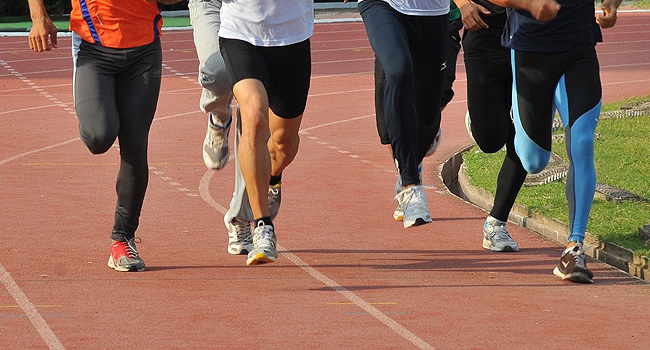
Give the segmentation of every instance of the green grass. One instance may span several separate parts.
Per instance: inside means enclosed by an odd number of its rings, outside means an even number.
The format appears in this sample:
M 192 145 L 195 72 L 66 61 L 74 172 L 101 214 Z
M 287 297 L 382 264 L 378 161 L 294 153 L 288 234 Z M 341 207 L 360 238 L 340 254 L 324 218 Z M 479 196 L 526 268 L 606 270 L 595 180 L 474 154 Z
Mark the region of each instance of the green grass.
M 0 31 L 27 32 L 30 30 L 32 23 L 28 16 L 23 16 L 19 17 L 10 17 L 0 18 Z M 189 17 L 164 17 L 164 27 L 190 27 L 190 22 Z M 51 19 L 60 31 L 67 31 L 69 27 L 69 16 L 52 16 Z
M 650 161 L 648 161 L 647 146 L 650 142 L 650 115 L 624 118 L 601 118 L 596 132 L 601 136 L 595 141 L 595 159 L 598 182 L 630 191 L 645 198 L 650 198 Z M 638 228 L 648 223 L 650 218 L 650 204 L 636 201 L 615 202 L 595 199 L 593 203 L 587 230 L 601 240 L 621 245 L 641 255 L 650 257 L 650 247 L 638 233 Z M 523 187 L 516 201 L 537 213 L 568 223 L 568 212 L 564 184 L 560 182 L 553 182 L 541 186 Z M 463 156 L 472 185 L 482 188 L 494 194 L 496 187 L 496 177 L 506 153 L 503 150 L 494 154 L 484 154 L 475 146 Z M 552 151 L 567 160 L 564 142 L 555 142 Z M 617 110 L 632 99 L 604 106 L 603 111 Z M 650 99 L 646 97 L 635 101 Z
M 629 2 L 629 3 L 631 7 L 639 9 L 650 9 L 650 0 L 633 0 Z

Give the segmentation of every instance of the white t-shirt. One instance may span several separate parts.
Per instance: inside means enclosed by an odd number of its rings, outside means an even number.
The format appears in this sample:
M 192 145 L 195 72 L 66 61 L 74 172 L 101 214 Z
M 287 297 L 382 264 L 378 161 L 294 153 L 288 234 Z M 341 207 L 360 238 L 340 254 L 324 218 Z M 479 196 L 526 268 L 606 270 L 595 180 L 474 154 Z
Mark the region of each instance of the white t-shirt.
M 226 38 L 243 40 L 257 46 L 284 46 L 302 42 L 312 36 L 314 25 L 313 0 L 222 0 L 221 21 L 219 36 Z
M 447 14 L 450 8 L 450 4 L 449 0 L 380 0 L 389 4 L 392 8 L 401 13 L 406 15 L 423 16 L 439 16 Z M 364 0 L 358 0 L 359 3 Z

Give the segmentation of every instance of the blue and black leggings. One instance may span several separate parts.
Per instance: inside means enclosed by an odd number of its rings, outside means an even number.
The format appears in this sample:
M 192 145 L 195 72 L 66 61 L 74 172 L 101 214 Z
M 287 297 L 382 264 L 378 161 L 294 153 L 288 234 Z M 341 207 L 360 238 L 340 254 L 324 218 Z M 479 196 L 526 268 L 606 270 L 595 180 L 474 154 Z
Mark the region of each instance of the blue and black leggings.
M 512 51 L 513 87 L 513 110 L 515 125 L 515 148 L 525 169 L 533 174 L 543 170 L 549 162 L 551 153 L 552 127 L 555 111 L 559 113 L 565 129 L 566 147 L 570 162 L 566 186 L 566 193 L 569 211 L 569 241 L 583 242 L 596 184 L 596 175 L 594 163 L 594 134 L 599 117 L 602 97 L 602 89 L 599 74 L 599 65 L 594 45 L 585 45 L 565 52 L 553 53 Z

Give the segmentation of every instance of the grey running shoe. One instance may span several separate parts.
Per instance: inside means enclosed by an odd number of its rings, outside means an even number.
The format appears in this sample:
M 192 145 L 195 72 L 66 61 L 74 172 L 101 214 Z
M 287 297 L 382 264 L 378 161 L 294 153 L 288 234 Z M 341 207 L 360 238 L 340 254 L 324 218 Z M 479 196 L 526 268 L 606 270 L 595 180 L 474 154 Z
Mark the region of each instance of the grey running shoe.
M 425 157 L 432 155 L 437 149 L 440 144 L 442 135 L 441 136 L 442 133 L 441 128 L 439 128 L 436 136 L 432 144 L 429 149 L 425 155 Z
M 564 250 L 559 263 L 554 269 L 553 273 L 555 275 L 563 280 L 568 280 L 577 283 L 593 283 L 593 274 L 586 266 L 586 257 L 582 243 L 577 243 L 574 247 Z
M 431 222 L 432 218 L 428 209 L 427 204 L 426 196 L 421 185 L 416 185 L 405 189 L 395 196 L 395 199 L 398 203 L 398 208 L 403 209 L 403 224 L 405 228 L 421 225 Z
M 207 133 L 203 145 L 203 159 L 205 164 L 209 169 L 218 170 L 226 166 L 228 162 L 230 153 L 228 141 L 232 118 L 231 118 L 223 125 L 214 125 L 212 122 L 208 121 Z M 212 116 L 209 117 L 211 120 Z
M 404 210 L 400 207 L 399 202 L 397 207 L 394 211 L 394 219 L 397 221 L 401 221 L 403 220 Z M 397 195 L 403 191 L 403 186 L 401 177 L 398 172 L 398 175 L 395 186 L 394 185 L 395 195 Z M 418 167 L 418 171 L 420 180 L 421 183 L 422 181 L 422 175 L 423 165 L 421 162 Z
M 272 220 L 278 215 L 281 202 L 281 187 L 282 183 L 280 182 L 275 185 L 269 187 L 268 194 L 268 198 L 269 214 Z
M 248 253 L 248 258 L 246 262 L 247 265 L 251 265 L 275 262 L 278 256 L 278 252 L 276 247 L 277 241 L 273 226 L 266 225 L 260 220 L 254 230 L 253 241 L 254 248 Z
M 253 242 L 251 226 L 249 222 L 235 218 L 230 222 L 226 222 L 226 226 L 228 230 L 229 241 L 228 242 L 228 253 L 234 255 L 241 255 L 249 253 L 253 248 Z
M 114 241 L 110 248 L 110 255 L 108 261 L 108 265 L 109 267 L 121 272 L 126 272 L 145 271 L 145 263 L 139 256 L 139 254 L 136 248 L 136 242 L 139 243 L 140 239 L 135 237 L 126 241 Z
M 511 238 L 506 227 L 506 222 L 498 220 L 490 216 L 485 221 L 483 229 L 483 248 L 496 252 L 519 252 L 518 243 Z

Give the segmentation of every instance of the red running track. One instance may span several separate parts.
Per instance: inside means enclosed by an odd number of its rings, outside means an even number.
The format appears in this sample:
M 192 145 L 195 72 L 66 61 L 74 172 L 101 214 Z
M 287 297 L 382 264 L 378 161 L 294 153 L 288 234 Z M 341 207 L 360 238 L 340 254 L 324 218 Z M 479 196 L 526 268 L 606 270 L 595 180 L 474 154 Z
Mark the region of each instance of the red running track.
M 601 263 L 590 261 L 597 282 L 590 286 L 559 282 L 551 273 L 562 247 L 528 230 L 510 225 L 510 231 L 522 248 L 518 254 L 495 254 L 481 248 L 481 228 L 486 212 L 448 193 L 437 174 L 442 163 L 472 142 L 464 129 L 465 75 L 460 55 L 455 99 L 444 112 L 442 145 L 425 163 L 425 181 L 434 223 L 406 230 L 392 219 L 395 172 L 387 151 L 378 144 L 373 115 L 372 54 L 361 23 L 317 24 L 313 41 L 313 76 L 299 155 L 284 175 L 283 206 L 276 222 L 282 253 L 275 264 L 247 267 L 244 257 L 226 254 L 227 235 L 221 220 L 233 189 L 233 165 L 219 172 L 206 171 L 200 153 L 207 119 L 198 110 L 197 64 L 190 31 L 166 31 L 163 38 L 165 73 L 158 111 L 152 128 L 150 147 L 151 177 L 138 235 L 144 240 L 138 247 L 148 266 L 143 273 L 118 273 L 106 267 L 115 196 L 114 188 L 119 150 L 115 147 L 102 156 L 92 156 L 79 141 L 71 94 L 70 39 L 60 38 L 60 49 L 40 55 L 28 51 L 26 38 L 0 37 L 0 116 L 3 130 L 0 140 L 0 284 L 0 347 L 10 349 L 103 349 L 107 348 L 178 349 L 288 348 L 293 349 L 503 349 L 579 347 L 597 349 L 644 349 L 650 336 L 650 285 Z M 605 32 L 605 42 L 599 45 L 605 103 L 650 93 L 650 15 L 643 13 L 621 13 L 618 26 Z

